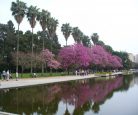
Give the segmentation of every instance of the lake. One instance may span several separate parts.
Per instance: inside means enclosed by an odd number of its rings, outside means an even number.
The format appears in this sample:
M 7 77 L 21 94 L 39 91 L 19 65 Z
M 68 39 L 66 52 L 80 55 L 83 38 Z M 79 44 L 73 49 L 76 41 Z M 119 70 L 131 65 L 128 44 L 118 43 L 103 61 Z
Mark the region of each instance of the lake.
M 109 77 L 97 78 L 67 82 L 50 84 L 19 88 L 11 89 L 6 89 L 0 90 L 0 111 L 20 114 L 23 115 L 138 115 L 138 75 L 134 75 L 130 76 L 118 76 L 110 78 Z

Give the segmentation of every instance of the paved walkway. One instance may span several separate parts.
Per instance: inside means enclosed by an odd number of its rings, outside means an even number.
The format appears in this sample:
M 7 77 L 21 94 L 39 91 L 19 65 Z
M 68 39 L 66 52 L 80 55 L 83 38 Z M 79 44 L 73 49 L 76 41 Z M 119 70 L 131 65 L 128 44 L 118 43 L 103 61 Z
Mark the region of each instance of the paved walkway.
M 8 88 L 12 88 L 19 87 L 28 86 L 42 84 L 52 83 L 59 82 L 68 81 L 75 80 L 84 79 L 98 77 L 93 74 L 89 74 L 91 75 L 83 76 L 66 76 L 58 77 L 60 76 L 56 77 L 49 77 L 35 78 L 27 78 L 19 79 L 17 82 L 15 79 L 11 79 L 8 81 L 0 81 L 0 89 Z

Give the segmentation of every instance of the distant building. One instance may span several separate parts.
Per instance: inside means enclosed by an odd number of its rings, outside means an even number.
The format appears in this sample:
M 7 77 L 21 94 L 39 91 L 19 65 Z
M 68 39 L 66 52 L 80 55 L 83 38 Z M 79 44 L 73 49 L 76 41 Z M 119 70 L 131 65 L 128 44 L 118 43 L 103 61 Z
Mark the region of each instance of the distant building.
M 135 62 L 135 57 L 132 53 L 128 53 L 129 59 L 133 62 Z

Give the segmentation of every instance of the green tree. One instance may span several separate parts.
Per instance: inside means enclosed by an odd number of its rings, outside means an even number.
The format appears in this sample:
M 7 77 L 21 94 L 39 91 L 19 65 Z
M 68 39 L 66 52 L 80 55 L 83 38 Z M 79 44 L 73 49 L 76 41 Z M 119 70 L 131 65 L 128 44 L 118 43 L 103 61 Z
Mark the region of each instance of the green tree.
M 43 40 L 42 50 L 44 50 L 44 33 L 48 24 L 48 19 L 49 19 L 51 14 L 49 14 L 51 13 L 45 10 L 42 10 L 42 12 L 39 12 L 37 16 L 37 20 L 38 20 L 42 28 L 43 32 L 43 38 L 42 36 Z M 44 72 L 44 64 L 42 64 L 42 75 Z
M 94 45 L 96 45 L 96 44 L 99 40 L 99 35 L 97 33 L 93 33 L 93 35 L 91 37 L 92 40 Z
M 72 27 L 68 24 L 70 23 L 65 23 L 67 24 L 62 24 L 61 31 L 62 31 L 66 41 L 66 45 L 67 47 L 67 42 L 68 38 L 70 35 L 72 31 Z
M 132 62 L 130 60 L 127 52 L 121 52 L 123 51 L 117 52 L 119 51 L 115 51 L 114 50 L 113 55 L 115 55 L 119 56 L 122 60 L 122 62 L 124 69 L 128 69 L 132 68 Z
M 39 12 L 37 16 L 37 20 L 38 20 L 42 28 L 44 34 L 44 32 L 45 32 L 48 25 L 48 21 L 50 17 L 51 14 L 49 14 L 51 13 L 45 10 L 42 10 L 42 12 Z M 44 36 L 43 39 L 43 49 L 42 47 L 43 51 L 45 49 L 44 44 Z
M 112 53 L 113 51 L 112 47 L 109 45 L 105 45 L 104 47 L 108 52 Z
M 16 42 L 15 29 L 13 24 L 11 20 L 6 23 L 8 24 L 0 24 L 0 53 L 1 51 L 0 56 L 1 60 L 0 67 L 2 69 L 10 69 L 11 67 L 12 66 L 13 66 L 11 58 L 11 52 L 12 52 L 14 51 L 16 46 Z
M 82 33 L 78 27 L 74 27 L 72 30 L 72 35 L 74 39 L 75 42 L 77 43 L 81 43 L 82 41 L 81 37 L 82 39 L 81 35 L 82 37 Z
M 27 14 L 26 12 L 27 16 L 27 17 L 32 29 L 32 49 L 31 47 L 32 51 L 31 56 L 32 57 L 31 62 L 31 73 L 33 73 L 33 60 L 32 62 L 33 58 L 33 51 L 34 43 L 33 34 L 33 30 L 36 24 L 36 18 L 38 14 L 38 10 L 40 10 L 35 6 L 30 6 L 27 10 Z
M 50 48 L 52 52 L 52 43 L 53 37 L 57 36 L 56 35 L 56 31 L 58 24 L 58 20 L 54 19 L 56 18 L 50 17 L 48 21 L 47 29 L 48 33 L 48 37 L 50 38 L 51 42 L 51 48 Z
M 89 47 L 91 46 L 91 43 L 89 37 L 85 35 L 83 35 L 82 38 L 82 42 L 84 46 Z
M 18 32 L 19 32 L 19 27 L 25 15 L 26 7 L 27 9 L 26 3 L 25 3 L 21 1 L 17 0 L 16 2 L 12 2 L 11 8 L 12 14 L 14 17 L 18 24 Z M 19 33 L 18 33 L 17 42 L 17 51 L 16 62 L 17 60 L 16 65 L 16 71 L 18 74 L 18 65 L 19 57 L 18 59 L 19 49 Z
M 54 19 L 56 18 L 50 17 L 48 21 L 47 29 L 48 31 L 48 35 L 51 41 L 51 47 L 50 48 L 52 53 L 52 47 L 53 39 L 56 35 L 56 31 L 58 24 L 58 20 Z M 52 68 L 50 68 L 50 72 L 52 73 Z

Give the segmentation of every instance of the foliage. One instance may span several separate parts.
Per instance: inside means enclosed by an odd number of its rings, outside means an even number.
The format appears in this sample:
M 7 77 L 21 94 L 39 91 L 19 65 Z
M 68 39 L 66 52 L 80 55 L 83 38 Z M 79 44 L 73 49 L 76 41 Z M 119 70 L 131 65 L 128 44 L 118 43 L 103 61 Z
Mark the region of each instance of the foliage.
M 91 47 L 91 43 L 89 37 L 85 35 L 83 35 L 82 38 L 82 44 L 87 47 Z
M 70 23 L 65 23 L 67 24 L 62 24 L 61 31 L 62 31 L 66 41 L 66 45 L 67 47 L 67 42 L 68 38 L 70 35 L 72 31 L 72 27 L 68 24 Z
M 60 61 L 63 68 L 79 68 L 88 67 L 90 65 L 94 65 L 98 66 L 102 68 L 112 68 L 110 69 L 121 68 L 122 66 L 122 61 L 119 57 L 112 55 L 103 48 L 102 46 L 96 45 L 91 48 L 88 48 L 84 46 L 81 44 L 76 44 L 74 45 L 62 48 L 60 51 L 59 56 Z
M 59 68 L 60 64 L 59 62 L 54 59 L 54 57 L 55 55 L 47 49 L 46 49 L 42 51 L 40 55 L 42 60 L 42 63 L 46 63 L 46 64 L 48 67 L 56 69 Z
M 123 67 L 126 69 L 128 69 L 132 68 L 132 62 L 130 60 L 127 52 L 121 52 L 123 51 L 117 52 L 119 51 L 114 51 L 113 54 L 121 58 L 122 60 Z
M 76 44 L 74 45 L 62 48 L 59 53 L 59 57 L 61 64 L 63 68 L 74 68 L 87 67 L 89 66 L 90 58 L 88 54 L 87 48 L 85 47 L 81 44 Z
M 99 35 L 97 33 L 93 33 L 93 35 L 91 37 L 92 40 L 94 45 L 99 41 Z
M 73 27 L 75 28 L 72 28 L 72 35 L 74 39 L 75 42 L 77 43 L 81 43 L 81 38 L 82 34 L 81 30 L 77 27 Z
M 15 18 L 15 19 L 20 26 L 20 22 L 21 23 L 23 18 L 25 15 L 26 7 L 27 9 L 26 3 L 25 3 L 21 1 L 17 0 L 16 2 L 12 2 L 11 8 L 12 14 Z

